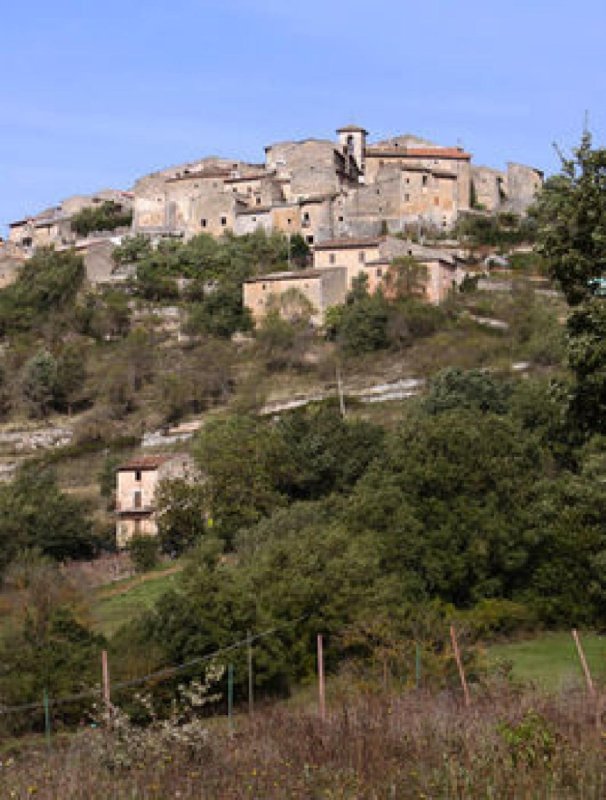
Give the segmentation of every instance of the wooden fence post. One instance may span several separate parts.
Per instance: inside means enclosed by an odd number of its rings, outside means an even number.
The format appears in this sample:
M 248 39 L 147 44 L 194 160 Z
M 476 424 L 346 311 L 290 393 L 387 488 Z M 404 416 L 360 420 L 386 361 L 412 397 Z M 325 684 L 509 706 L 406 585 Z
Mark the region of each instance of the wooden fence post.
M 102 650 L 101 658 L 102 660 L 102 693 L 104 708 L 106 716 L 106 724 L 109 725 L 111 718 L 111 705 L 110 682 L 108 655 L 106 650 Z
M 253 659 L 252 636 L 251 632 L 247 631 L 247 650 L 248 672 L 248 701 L 249 715 L 253 716 L 254 706 L 254 691 L 253 668 Z
M 595 689 L 591 674 L 577 630 L 573 628 L 572 634 L 584 674 L 588 691 L 593 696 L 595 696 Z
M 319 712 L 321 720 L 325 720 L 326 716 L 325 693 L 324 659 L 323 654 L 323 638 L 321 634 L 318 634 L 317 639 L 317 650 L 318 672 L 319 705 Z
M 455 630 L 454 625 L 450 625 L 450 634 L 454 655 L 458 669 L 461 684 L 463 689 L 465 705 L 469 707 L 471 703 L 470 696 L 461 658 L 460 654 Z

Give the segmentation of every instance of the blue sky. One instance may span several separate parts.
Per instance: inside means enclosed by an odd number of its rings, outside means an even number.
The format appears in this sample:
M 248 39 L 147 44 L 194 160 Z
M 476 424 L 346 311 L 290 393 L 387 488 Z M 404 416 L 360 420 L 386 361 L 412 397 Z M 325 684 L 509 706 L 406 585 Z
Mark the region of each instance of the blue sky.
M 161 167 L 210 154 L 227 154 L 261 162 L 265 144 L 287 138 L 332 137 L 335 128 L 350 121 L 365 125 L 375 138 L 408 131 L 447 144 L 462 144 L 474 154 L 474 162 L 500 166 L 509 159 L 533 164 L 549 172 L 558 167 L 552 143 L 568 148 L 578 141 L 586 110 L 597 145 L 606 138 L 606 75 L 603 40 L 606 29 L 605 0 L 507 0 L 376 0 L 362 3 L 357 0 L 119 0 L 31 0 L 24 4 L 0 3 L 0 225 L 53 204 L 68 195 L 108 187 L 129 187 L 138 176 Z

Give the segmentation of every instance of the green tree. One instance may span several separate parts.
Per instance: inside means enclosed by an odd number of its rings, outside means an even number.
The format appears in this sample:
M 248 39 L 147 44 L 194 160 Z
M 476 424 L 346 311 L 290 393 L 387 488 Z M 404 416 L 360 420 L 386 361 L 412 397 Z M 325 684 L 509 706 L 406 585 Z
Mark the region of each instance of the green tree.
M 473 369 L 468 371 L 453 367 L 444 369 L 430 379 L 428 395 L 425 400 L 425 408 L 433 414 L 456 408 L 469 409 L 500 414 L 506 413 L 508 409 L 508 402 L 511 391 L 510 386 L 504 381 L 496 378 L 485 370 Z
M 203 484 L 191 483 L 183 479 L 175 479 L 161 482 L 156 493 L 156 500 L 158 523 L 158 533 L 160 546 L 163 552 L 175 556 L 179 556 L 194 546 L 204 535 L 206 531 L 205 508 L 205 496 Z
M 38 352 L 25 363 L 21 383 L 21 391 L 30 415 L 36 417 L 46 417 L 54 406 L 57 377 L 57 362 L 50 352 L 44 350 Z
M 72 303 L 82 283 L 85 273 L 83 260 L 72 251 L 57 252 L 51 248 L 39 248 L 33 257 L 25 263 L 16 282 L 0 291 L 0 334 L 5 334 L 9 331 L 26 331 L 40 328 L 48 319 L 61 313 Z
M 561 156 L 561 172 L 547 181 L 533 212 L 538 222 L 539 230 L 539 251 L 547 262 L 552 275 L 557 280 L 573 310 L 567 324 L 569 339 L 569 361 L 576 378 L 570 409 L 572 423 L 583 433 L 606 432 L 606 312 L 602 299 L 594 297 L 590 281 L 606 272 L 606 148 L 593 149 L 590 133 L 585 132 L 579 146 L 574 150 L 571 158 Z
M 209 518 L 209 525 L 218 537 L 231 544 L 238 530 L 247 525 L 253 524 L 276 507 L 284 503 L 285 499 L 278 489 L 278 477 L 282 472 L 288 456 L 280 437 L 271 427 L 251 417 L 242 415 L 209 422 L 202 430 L 196 443 L 194 454 L 199 467 L 205 478 L 204 487 Z
M 560 154 L 561 171 L 547 180 L 533 210 L 533 215 L 538 223 L 538 250 L 548 263 L 551 274 L 558 281 L 570 305 L 577 305 L 591 297 L 589 280 L 602 274 L 606 268 L 606 148 L 593 149 L 591 135 L 585 131 L 578 147 L 574 149 L 571 158 Z
M 132 210 L 123 208 L 119 203 L 112 201 L 105 201 L 99 205 L 86 207 L 72 217 L 70 224 L 73 230 L 82 237 L 94 232 L 103 231 L 111 231 L 121 227 L 131 226 L 132 218 Z
M 53 391 L 54 397 L 54 405 L 58 410 L 70 413 L 86 401 L 86 387 L 87 371 L 86 367 L 87 351 L 82 345 L 73 342 L 66 344 L 61 351 L 56 362 L 55 382 Z
M 61 491 L 52 472 L 33 465 L 21 469 L 13 482 L 0 487 L 0 574 L 21 550 L 38 547 L 45 554 L 57 560 L 72 558 L 88 558 L 94 554 L 96 545 L 92 532 L 91 524 L 87 516 L 88 506 L 80 500 Z
M 434 417 L 415 414 L 388 438 L 384 454 L 376 460 L 356 486 L 346 517 L 352 530 L 374 530 L 378 538 L 377 545 L 387 568 L 395 571 L 419 599 L 426 593 L 459 605 L 468 604 L 486 597 L 512 597 L 520 586 L 527 585 L 535 552 L 529 524 L 537 498 L 537 484 L 550 468 L 550 461 L 532 435 L 525 434 L 507 418 L 467 411 L 445 411 Z
M 128 546 L 132 561 L 136 571 L 140 573 L 148 572 L 156 566 L 158 562 L 159 546 L 158 540 L 155 536 L 143 535 L 136 535 L 131 538 Z

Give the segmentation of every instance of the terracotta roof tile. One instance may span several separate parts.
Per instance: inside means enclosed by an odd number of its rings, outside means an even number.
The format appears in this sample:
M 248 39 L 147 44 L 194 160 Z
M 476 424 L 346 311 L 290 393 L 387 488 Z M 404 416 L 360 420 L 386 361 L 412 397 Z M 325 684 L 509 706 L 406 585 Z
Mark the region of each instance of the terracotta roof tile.
M 368 157 L 382 157 L 421 158 L 436 158 L 470 160 L 472 155 L 459 148 L 421 147 L 390 147 L 372 146 L 365 149 L 365 155 Z
M 118 467 L 118 471 L 143 470 L 151 470 L 156 469 L 166 462 L 171 460 L 177 456 L 174 455 L 152 455 L 148 456 L 142 456 L 136 457 Z
M 316 244 L 313 249 L 315 250 L 342 249 L 366 247 L 374 247 L 378 246 L 384 240 L 380 237 L 368 237 L 364 238 L 345 238 L 329 240 Z

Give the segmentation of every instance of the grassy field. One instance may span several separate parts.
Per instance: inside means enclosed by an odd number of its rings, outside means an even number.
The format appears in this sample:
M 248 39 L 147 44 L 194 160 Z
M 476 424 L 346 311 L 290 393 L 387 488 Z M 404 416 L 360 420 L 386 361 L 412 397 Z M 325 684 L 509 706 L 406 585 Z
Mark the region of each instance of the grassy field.
M 553 690 L 581 684 L 584 679 L 576 648 L 570 632 L 549 632 L 528 640 L 491 646 L 488 650 L 488 656 L 491 663 L 495 664 L 501 661 L 511 662 L 513 679 L 523 682 L 531 682 L 544 689 Z M 581 640 L 593 677 L 598 680 L 606 680 L 606 637 L 587 633 L 580 633 Z
M 93 626 L 99 632 L 111 636 L 125 622 L 133 618 L 139 613 L 153 606 L 154 602 L 175 582 L 182 567 L 178 564 L 166 569 L 152 572 L 106 586 L 98 589 L 92 606 Z

